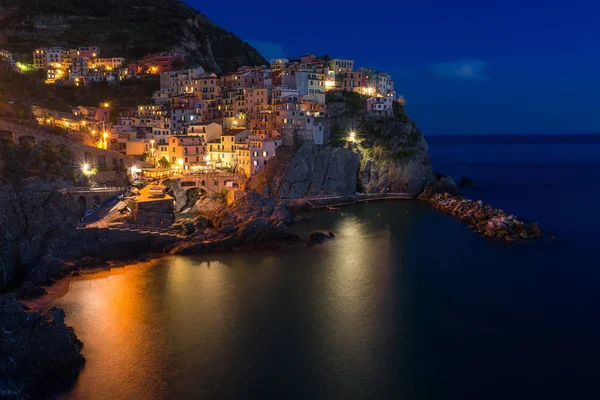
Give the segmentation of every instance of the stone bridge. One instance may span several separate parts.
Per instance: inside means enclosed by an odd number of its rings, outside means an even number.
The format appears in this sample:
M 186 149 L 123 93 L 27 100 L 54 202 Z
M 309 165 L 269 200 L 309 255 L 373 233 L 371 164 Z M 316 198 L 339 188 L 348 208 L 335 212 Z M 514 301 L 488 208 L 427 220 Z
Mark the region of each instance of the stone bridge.
M 102 204 L 109 199 L 123 193 L 126 189 L 126 187 L 106 187 L 100 188 L 78 187 L 73 188 L 63 189 L 60 191 L 68 197 L 73 208 L 80 212 L 81 212 L 94 206 L 94 204 Z
M 214 172 L 210 173 L 203 173 L 196 175 L 186 175 L 174 177 L 172 178 L 181 180 L 181 186 L 185 189 L 198 188 L 210 195 L 220 194 L 227 190 L 234 188 L 243 188 L 247 179 L 245 175 L 241 174 L 236 174 L 221 172 Z
M 0 140 L 9 141 L 14 143 L 23 145 L 29 143 L 34 144 L 51 143 L 57 146 L 63 146 L 71 152 L 75 161 L 81 164 L 88 164 L 99 171 L 93 180 L 100 183 L 114 181 L 125 183 L 127 178 L 127 172 L 130 167 L 135 164 L 140 164 L 140 162 L 115 151 L 102 149 L 86 145 L 69 138 L 50 133 L 46 131 L 10 122 L 0 119 Z

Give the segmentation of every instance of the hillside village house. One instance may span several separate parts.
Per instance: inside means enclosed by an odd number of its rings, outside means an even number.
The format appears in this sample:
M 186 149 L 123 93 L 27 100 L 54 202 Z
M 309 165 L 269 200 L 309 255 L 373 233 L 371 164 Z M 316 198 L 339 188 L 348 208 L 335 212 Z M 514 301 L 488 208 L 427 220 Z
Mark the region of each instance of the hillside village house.
M 236 153 L 237 147 L 246 143 L 246 139 L 251 135 L 251 131 L 244 129 L 232 129 L 224 132 L 221 137 L 208 143 L 208 155 L 211 162 L 219 166 L 226 167 L 237 167 L 237 160 Z
M 268 160 L 274 156 L 276 151 L 276 148 L 281 145 L 281 140 L 264 140 L 256 136 L 251 136 L 248 141 L 250 157 L 250 172 L 248 176 L 254 175 L 266 167 Z
M 96 123 L 108 123 L 110 119 L 110 108 L 106 107 L 90 107 L 78 106 L 72 110 L 74 115 L 79 116 L 91 122 Z
M 216 123 L 212 122 L 201 122 L 189 125 L 187 132 L 189 136 L 198 136 L 206 143 L 214 140 L 220 138 L 223 132 L 222 126 Z
M 8 52 L 7 50 L 1 49 L 0 50 L 0 61 L 6 62 L 10 64 L 14 64 L 14 62 L 12 53 Z
M 137 62 L 138 63 L 131 65 L 134 67 L 131 74 L 147 73 L 156 74 L 173 71 L 181 67 L 185 62 L 185 57 L 183 54 L 175 52 L 162 52 L 160 53 L 148 54 Z
M 387 117 L 393 116 L 393 96 L 384 96 L 382 97 L 372 97 L 367 100 L 367 111 L 368 115 L 374 116 Z

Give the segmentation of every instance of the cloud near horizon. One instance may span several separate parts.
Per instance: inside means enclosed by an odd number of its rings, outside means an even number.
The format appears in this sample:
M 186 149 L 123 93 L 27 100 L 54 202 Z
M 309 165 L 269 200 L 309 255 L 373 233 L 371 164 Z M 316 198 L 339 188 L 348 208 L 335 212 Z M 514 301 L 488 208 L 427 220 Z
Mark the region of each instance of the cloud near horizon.
M 268 60 L 272 59 L 281 58 L 286 58 L 287 56 L 283 49 L 283 45 L 278 44 L 274 43 L 256 40 L 246 40 L 252 46 L 264 57 Z
M 486 80 L 489 78 L 483 73 L 487 65 L 487 61 L 475 60 L 464 60 L 466 61 L 450 62 L 445 62 L 434 64 L 432 67 L 432 71 L 437 75 L 445 77 L 469 80 Z

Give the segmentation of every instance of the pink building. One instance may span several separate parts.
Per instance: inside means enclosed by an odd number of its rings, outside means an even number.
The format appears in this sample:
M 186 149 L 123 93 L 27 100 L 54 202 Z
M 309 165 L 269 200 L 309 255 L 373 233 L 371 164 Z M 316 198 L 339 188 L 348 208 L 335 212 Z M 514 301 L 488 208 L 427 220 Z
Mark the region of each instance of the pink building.
M 79 106 L 73 109 L 73 114 L 84 118 L 92 122 L 99 123 L 108 123 L 110 119 L 110 109 L 102 107 L 89 107 Z
M 251 73 L 247 73 L 244 77 L 244 87 L 248 88 L 257 87 L 263 87 L 264 85 L 264 76 L 262 73 L 250 72 Z
M 313 54 L 308 54 L 303 56 L 302 56 L 300 61 L 302 62 L 300 63 L 311 63 L 316 60 L 317 57 Z
M 253 136 L 248 139 L 250 154 L 250 171 L 251 175 L 254 175 L 265 168 L 271 158 L 275 156 L 276 149 L 282 142 L 278 140 L 261 140 L 258 136 Z
M 148 54 L 145 57 L 138 61 L 137 70 L 141 70 L 145 73 L 158 74 L 164 72 L 168 72 L 180 69 L 185 62 L 185 57 L 183 54 L 174 52 L 163 52 L 161 53 Z
M 367 114 L 372 116 L 376 116 L 389 117 L 393 115 L 393 96 L 386 96 L 384 97 L 372 97 L 367 100 Z
M 196 95 L 192 94 L 186 94 L 182 95 L 178 95 L 170 98 L 172 108 L 196 109 L 200 109 L 204 106 L 202 101 Z
M 90 58 L 96 58 L 100 54 L 100 50 L 99 47 L 93 46 L 90 46 L 86 47 L 79 47 L 78 50 L 80 56 Z

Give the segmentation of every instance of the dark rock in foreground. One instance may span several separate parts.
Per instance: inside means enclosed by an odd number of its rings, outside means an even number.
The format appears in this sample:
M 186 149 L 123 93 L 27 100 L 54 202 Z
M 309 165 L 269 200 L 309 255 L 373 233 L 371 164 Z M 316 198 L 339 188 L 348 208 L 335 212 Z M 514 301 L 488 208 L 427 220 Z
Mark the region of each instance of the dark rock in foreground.
M 306 244 L 307 246 L 311 246 L 323 243 L 326 241 L 331 239 L 335 237 L 335 235 L 331 232 L 326 233 L 320 232 L 315 232 L 310 235 L 308 242 Z
M 82 345 L 71 328 L 64 323 L 65 314 L 63 310 L 55 307 L 44 313 L 28 310 L 26 306 L 17 301 L 15 294 L 0 295 L 0 399 L 18 399 L 41 398 L 74 382 L 85 360 L 80 352 Z
M 513 215 L 508 215 L 504 211 L 497 209 L 485 204 L 481 201 L 476 201 L 446 194 L 436 194 L 427 199 L 432 203 L 434 207 L 458 217 L 463 221 L 469 223 L 469 227 L 477 232 L 489 237 L 493 237 L 503 239 L 507 241 L 524 240 L 538 237 L 541 233 L 537 223 L 526 224 Z

